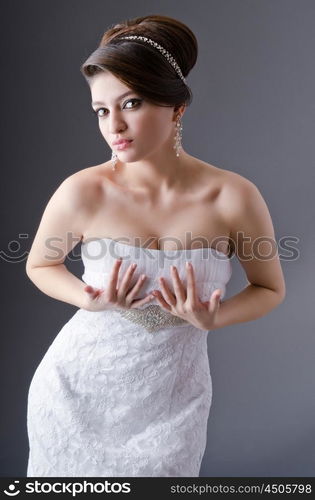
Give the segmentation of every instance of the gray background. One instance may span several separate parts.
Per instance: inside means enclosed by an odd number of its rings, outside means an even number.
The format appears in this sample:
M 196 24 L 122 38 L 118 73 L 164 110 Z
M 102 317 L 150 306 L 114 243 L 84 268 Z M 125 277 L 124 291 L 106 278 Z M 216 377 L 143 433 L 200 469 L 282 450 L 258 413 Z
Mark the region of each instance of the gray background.
M 7 2 L 2 8 L 3 22 L 1 33 L 2 110 L 1 185 L 2 226 L 1 231 L 2 314 L 1 349 L 2 410 L 1 415 L 1 476 L 25 476 L 28 452 L 26 425 L 27 391 L 35 369 L 59 330 L 77 309 L 42 294 L 25 275 L 25 260 L 47 201 L 63 179 L 78 170 L 110 159 L 110 152 L 99 132 L 96 119 L 91 113 L 89 89 L 79 71 L 80 65 L 97 45 L 101 35 L 111 24 L 132 17 L 149 14 L 169 15 L 187 23 L 196 35 L 199 43 L 198 63 L 187 79 L 195 97 L 183 120 L 183 143 L 187 152 L 219 167 L 239 173 L 255 183 L 266 201 L 274 223 L 277 241 L 290 237 L 292 250 L 279 248 L 287 289 L 286 299 L 278 308 L 258 320 L 227 327 L 208 334 L 208 348 L 213 385 L 213 401 L 208 424 L 208 441 L 200 476 L 315 476 L 315 418 L 314 252 L 314 151 L 315 103 L 314 96 L 315 2 L 311 0 L 280 0 L 136 1 L 31 0 Z M 247 284 L 244 273 L 235 256 L 232 260 L 233 272 L 226 298 L 240 291 Z M 71 271 L 81 278 L 83 270 L 77 246 L 67 263 Z

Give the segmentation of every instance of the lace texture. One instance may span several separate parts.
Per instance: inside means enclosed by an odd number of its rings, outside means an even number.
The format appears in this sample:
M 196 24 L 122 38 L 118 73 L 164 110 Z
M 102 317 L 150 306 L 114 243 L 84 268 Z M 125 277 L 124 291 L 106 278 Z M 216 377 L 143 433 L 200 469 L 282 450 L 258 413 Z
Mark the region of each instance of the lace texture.
M 79 309 L 61 329 L 48 349 L 35 372 L 29 388 L 27 414 L 29 449 L 27 476 L 49 477 L 91 477 L 182 476 L 197 477 L 206 445 L 207 425 L 212 398 L 212 386 L 207 349 L 207 332 L 196 328 L 188 323 L 172 324 L 163 315 L 158 320 L 157 306 L 146 308 L 139 308 L 133 318 L 117 310 L 94 312 Z M 224 291 L 231 274 L 230 261 L 217 259 L 212 251 L 208 253 L 209 259 L 201 260 L 201 252 L 195 251 L 191 255 L 198 282 L 197 292 L 206 296 L 219 285 Z M 113 262 L 108 254 L 97 260 L 81 253 L 85 268 L 83 278 L 91 285 L 105 283 Z M 140 250 L 136 280 L 139 273 L 145 272 L 149 277 L 147 287 L 151 287 L 159 274 L 168 277 L 169 261 L 165 259 L 166 265 L 162 268 L 158 266 L 159 252 L 151 252 L 153 258 L 149 261 L 147 255 Z M 169 265 L 175 264 L 181 275 L 185 275 L 186 252 L 182 251 Z M 131 260 L 135 261 L 136 247 L 118 244 L 122 257 L 129 250 Z M 152 311 L 156 314 L 154 336 L 150 331 Z M 128 267 L 128 259 L 122 264 Z

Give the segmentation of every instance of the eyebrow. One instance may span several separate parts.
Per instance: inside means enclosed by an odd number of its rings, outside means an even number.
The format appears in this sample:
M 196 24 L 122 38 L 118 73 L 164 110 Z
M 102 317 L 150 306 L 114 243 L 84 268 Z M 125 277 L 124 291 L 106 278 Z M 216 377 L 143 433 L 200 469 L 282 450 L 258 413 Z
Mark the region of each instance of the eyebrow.
M 134 91 L 130 90 L 131 91 L 128 91 L 118 97 L 117 96 L 116 102 L 120 101 L 120 100 L 128 95 L 133 94 L 134 94 Z M 95 105 L 100 105 L 105 104 L 104 102 L 100 101 L 94 101 L 91 103 L 93 107 Z

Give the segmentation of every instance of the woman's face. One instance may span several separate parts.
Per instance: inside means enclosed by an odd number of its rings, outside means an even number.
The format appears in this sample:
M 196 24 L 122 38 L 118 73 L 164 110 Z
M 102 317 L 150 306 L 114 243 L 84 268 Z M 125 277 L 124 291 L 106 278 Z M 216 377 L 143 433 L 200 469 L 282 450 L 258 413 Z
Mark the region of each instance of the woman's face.
M 97 74 L 93 79 L 91 85 L 92 107 L 96 112 L 101 133 L 111 149 L 115 152 L 121 161 L 129 163 L 148 157 L 162 148 L 165 152 L 169 151 L 173 156 L 173 150 L 175 127 L 175 115 L 174 108 L 159 106 L 149 103 L 124 84 L 111 73 L 107 71 Z M 112 144 L 118 139 L 132 139 L 133 141 L 126 149 L 120 150 L 117 145 Z M 120 97 L 127 92 L 126 96 Z

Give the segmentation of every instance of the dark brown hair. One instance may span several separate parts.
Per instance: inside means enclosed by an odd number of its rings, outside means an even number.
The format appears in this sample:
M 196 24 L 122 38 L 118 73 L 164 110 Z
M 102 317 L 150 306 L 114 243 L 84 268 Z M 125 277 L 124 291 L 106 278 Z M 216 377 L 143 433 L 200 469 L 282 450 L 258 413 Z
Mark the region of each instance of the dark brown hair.
M 119 36 L 134 35 L 140 35 L 150 38 L 166 49 L 175 59 L 185 78 L 197 61 L 198 49 L 197 39 L 191 30 L 183 23 L 170 17 L 159 15 L 148 15 L 127 20 L 112 26 L 103 34 L 98 47 L 81 66 L 80 70 L 89 85 L 95 75 L 105 70 L 109 71 L 122 82 L 149 101 L 160 106 L 168 106 L 177 108 L 182 105 L 190 105 L 193 96 L 190 88 L 178 75 L 174 68 L 160 51 L 145 41 L 137 40 L 121 40 Z

